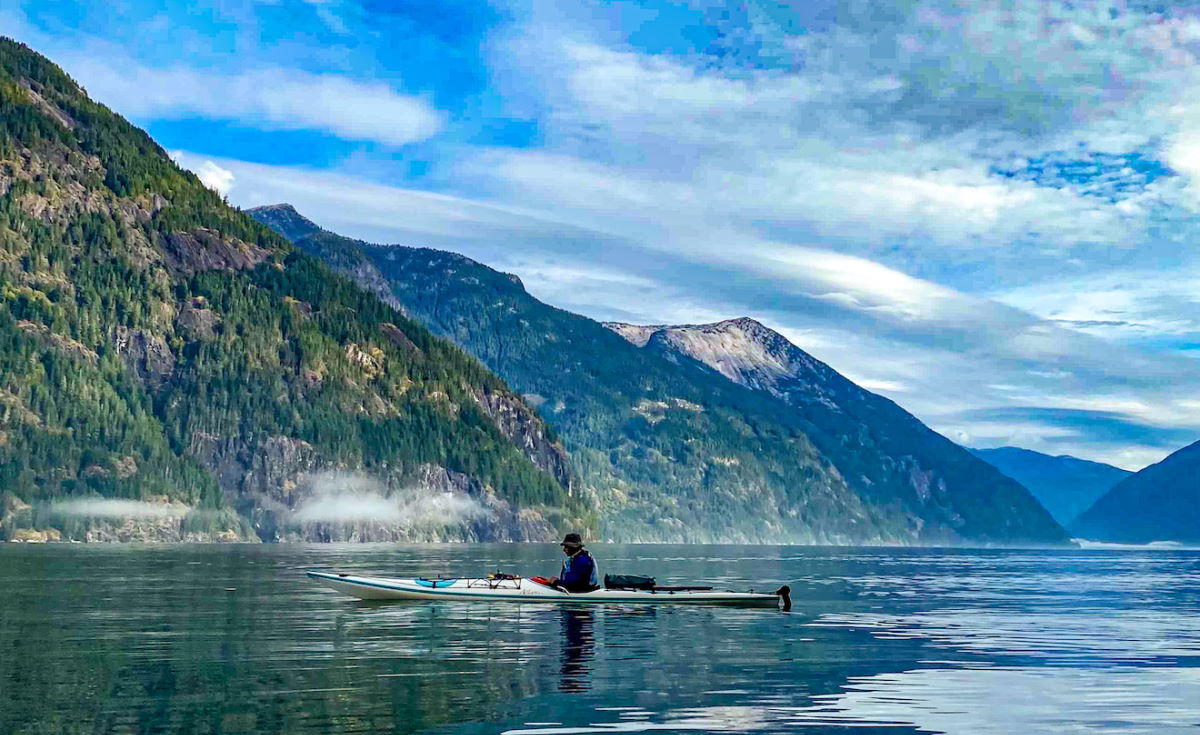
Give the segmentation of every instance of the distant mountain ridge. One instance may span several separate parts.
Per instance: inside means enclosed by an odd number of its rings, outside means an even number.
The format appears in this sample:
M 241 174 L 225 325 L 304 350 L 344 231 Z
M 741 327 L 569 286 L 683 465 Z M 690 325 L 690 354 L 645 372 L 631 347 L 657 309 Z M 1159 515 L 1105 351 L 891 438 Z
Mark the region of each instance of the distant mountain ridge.
M 1001 447 L 989 449 L 969 449 L 972 453 L 996 467 L 1002 472 L 1027 487 L 1059 523 L 1068 527 L 1078 516 L 1115 485 L 1134 473 L 1108 464 L 1085 460 L 1065 455 L 1054 456 L 1016 447 Z
M 951 529 L 966 538 L 978 538 L 997 533 L 997 525 L 1014 534 L 1033 528 L 1049 537 L 1062 531 L 1025 488 L 945 437 L 937 434 L 891 400 L 865 390 L 761 323 L 747 317 L 709 324 L 672 326 L 642 326 L 620 323 L 605 324 L 637 345 L 681 355 L 705 364 L 735 383 L 772 395 L 793 408 L 803 420 L 806 433 L 857 493 L 875 507 L 896 506 L 929 526 Z
M 1080 515 L 1069 527 L 1076 536 L 1090 540 L 1140 544 L 1158 541 L 1172 541 L 1195 544 L 1200 542 L 1200 442 L 1196 442 L 1173 453 L 1163 460 L 1129 476 L 1117 484 Z
M 689 330 L 603 324 L 541 303 L 528 294 L 517 279 L 457 254 L 423 248 L 373 245 L 302 226 L 296 243 L 372 289 L 379 275 L 405 311 L 474 354 L 528 398 L 564 440 L 577 472 L 598 503 L 605 537 L 628 540 L 878 543 L 1066 543 L 1067 536 L 1023 487 L 929 429 L 888 400 L 862 390 L 756 321 L 732 320 L 740 335 L 714 324 L 703 340 Z M 893 428 L 868 438 L 902 450 L 909 439 L 931 466 L 907 453 L 892 457 L 879 448 L 855 452 L 864 430 L 862 419 L 885 415 Z M 294 214 L 275 204 L 249 214 L 295 227 Z

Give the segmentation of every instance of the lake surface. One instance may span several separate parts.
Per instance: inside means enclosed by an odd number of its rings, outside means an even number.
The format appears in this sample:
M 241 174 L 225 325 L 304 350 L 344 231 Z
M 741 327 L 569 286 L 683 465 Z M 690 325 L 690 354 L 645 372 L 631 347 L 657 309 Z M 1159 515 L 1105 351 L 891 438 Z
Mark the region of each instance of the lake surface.
M 628 607 L 602 609 L 482 603 L 360 603 L 306 581 L 303 570 L 321 568 L 404 576 L 511 571 L 554 574 L 562 557 L 554 546 L 105 546 L 0 544 L 0 734 L 64 733 L 542 733 L 687 732 L 1196 733 L 1200 728 L 1200 552 L 1179 550 L 988 551 L 706 546 L 594 546 L 602 571 L 652 574 L 663 583 L 708 580 L 720 587 L 771 589 L 786 581 L 794 587 L 795 611 Z

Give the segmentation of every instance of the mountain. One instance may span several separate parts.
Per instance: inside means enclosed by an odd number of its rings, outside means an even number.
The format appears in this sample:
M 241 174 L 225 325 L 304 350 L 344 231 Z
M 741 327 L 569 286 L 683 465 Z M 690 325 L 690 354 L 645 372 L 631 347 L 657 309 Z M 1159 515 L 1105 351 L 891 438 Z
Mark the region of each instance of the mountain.
M 257 207 L 250 211 L 253 217 L 284 237 L 287 241 L 293 242 L 306 236 L 319 233 L 322 229 L 311 221 L 300 215 L 291 205 L 281 205 Z
M 598 322 L 541 303 L 526 292 L 519 279 L 456 254 L 429 249 L 365 243 L 322 230 L 314 232 L 303 226 L 295 243 L 374 291 L 384 285 L 405 311 L 475 355 L 535 405 L 563 439 L 583 484 L 596 500 L 605 537 L 622 540 L 856 543 L 1066 543 L 1065 533 L 1018 484 L 931 431 L 890 402 L 861 390 L 822 364 L 804 355 L 824 390 L 848 405 L 827 411 L 830 420 L 817 425 L 785 397 L 802 391 L 795 380 L 779 393 L 761 389 L 755 380 L 735 380 L 704 352 L 679 350 L 661 329 L 619 327 L 633 342 Z M 264 222 L 296 223 L 286 204 L 249 211 Z M 879 414 L 892 422 L 883 447 L 863 422 Z M 872 450 L 854 452 L 865 441 Z
M 606 325 L 638 347 L 686 357 L 703 363 L 735 383 L 772 396 L 789 405 L 801 419 L 806 433 L 856 492 L 874 507 L 891 508 L 920 524 L 924 533 L 1000 541 L 1006 538 L 1063 539 L 1063 531 L 1024 487 L 928 427 L 890 400 L 862 388 L 754 319 L 742 318 L 702 325 L 650 326 L 610 323 Z
M 17 42 L 0 38 L 0 536 L 9 538 L 170 539 L 549 539 L 563 526 L 591 525 L 560 443 L 524 401 L 477 361 L 228 204 L 175 164 L 147 135 L 90 98 L 53 63 Z
M 636 349 L 596 322 L 546 305 L 530 297 L 518 279 L 452 253 L 416 248 L 375 246 L 323 231 L 296 240 L 298 247 L 319 256 L 370 289 L 382 280 L 405 309 L 435 332 L 464 346 L 526 396 L 562 437 L 581 480 L 596 503 L 605 538 L 629 541 L 788 541 L 836 543 L 895 538 L 902 530 L 866 507 L 852 494 L 775 403 L 736 386 L 699 364 L 684 367 Z M 248 212 L 281 221 L 281 205 Z
M 1028 488 L 1059 523 L 1066 526 L 1116 484 L 1133 473 L 1107 464 L 1084 460 L 1065 455 L 1054 456 L 1016 447 L 1001 447 L 990 449 L 970 449 L 971 452 Z
M 1149 543 L 1155 541 L 1200 542 L 1200 441 L 1177 451 L 1158 463 L 1147 467 L 1121 481 L 1101 497 L 1069 526 L 1075 536 L 1092 540 L 1125 543 Z

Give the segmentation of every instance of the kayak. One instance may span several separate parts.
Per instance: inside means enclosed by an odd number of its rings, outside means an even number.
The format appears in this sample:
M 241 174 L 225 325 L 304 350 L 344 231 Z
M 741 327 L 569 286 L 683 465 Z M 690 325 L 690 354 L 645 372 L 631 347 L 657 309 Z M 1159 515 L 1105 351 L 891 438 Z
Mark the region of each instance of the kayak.
M 773 593 L 725 591 L 692 587 L 658 587 L 650 589 L 603 588 L 588 592 L 571 593 L 552 586 L 545 580 L 517 577 L 487 578 L 389 578 L 308 571 L 307 576 L 326 587 L 365 600 L 445 600 L 489 602 L 622 604 L 681 604 L 753 607 L 778 607 L 782 599 L 786 609 L 790 608 L 790 589 L 785 586 Z

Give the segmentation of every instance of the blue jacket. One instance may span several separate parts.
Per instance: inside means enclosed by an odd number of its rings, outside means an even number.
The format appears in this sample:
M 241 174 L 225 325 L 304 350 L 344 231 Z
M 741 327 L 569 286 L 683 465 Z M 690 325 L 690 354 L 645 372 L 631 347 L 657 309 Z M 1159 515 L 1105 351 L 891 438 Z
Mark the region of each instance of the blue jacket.
M 586 550 L 581 550 L 565 560 L 558 581 L 561 586 L 571 592 L 585 592 L 599 588 L 598 576 L 595 562 Z

